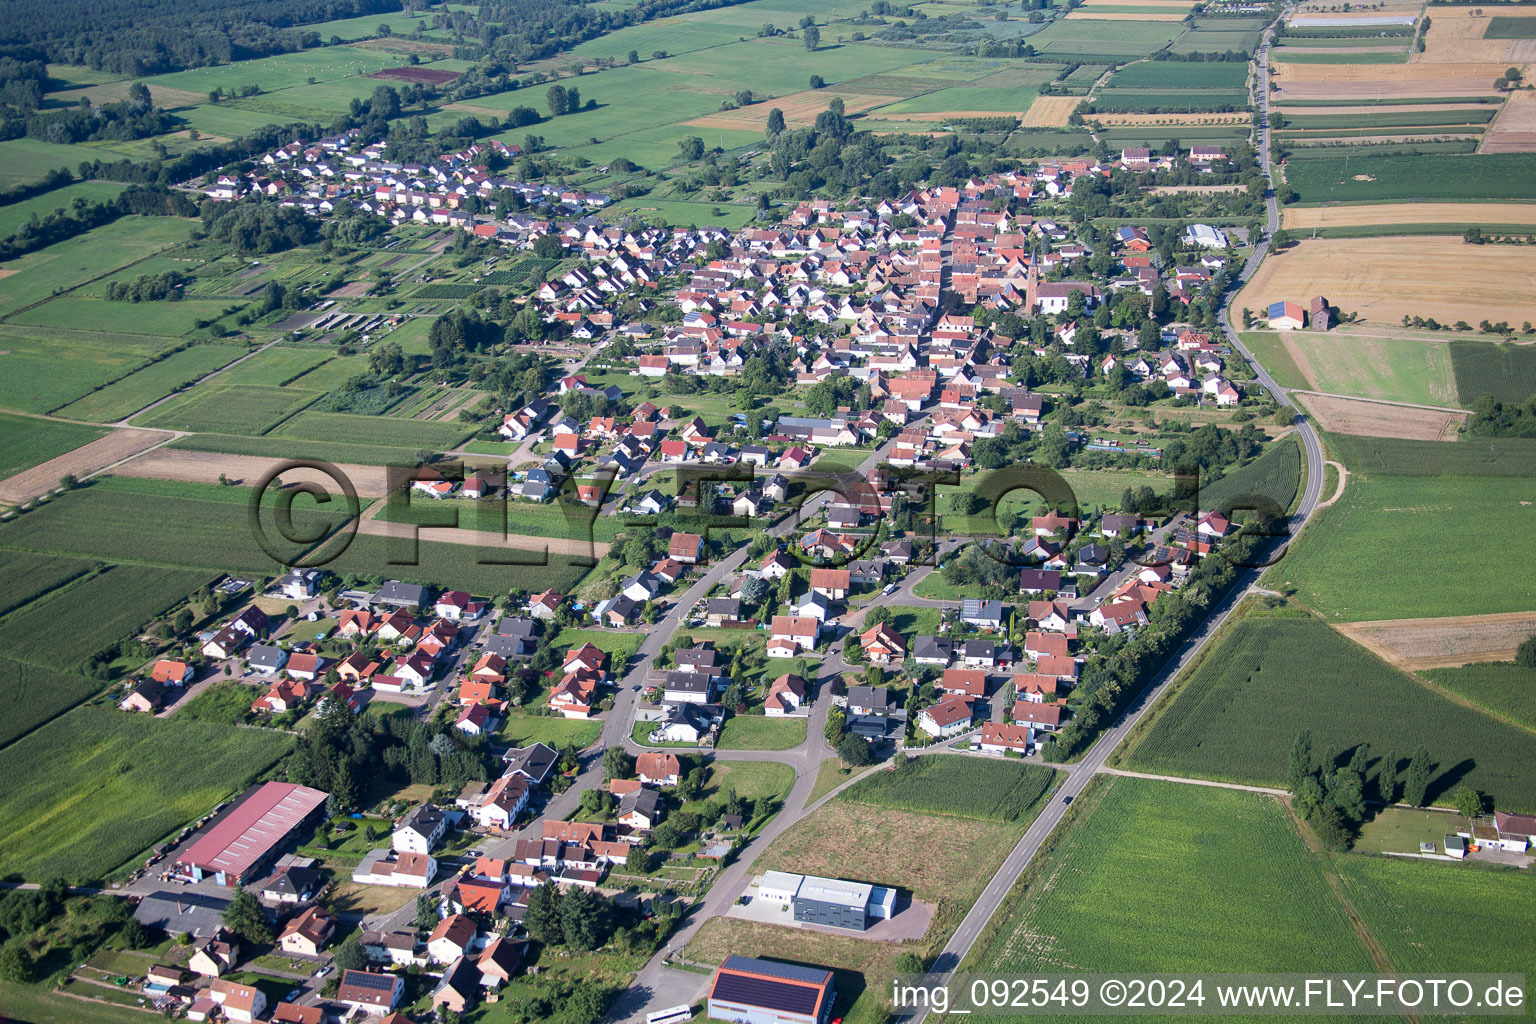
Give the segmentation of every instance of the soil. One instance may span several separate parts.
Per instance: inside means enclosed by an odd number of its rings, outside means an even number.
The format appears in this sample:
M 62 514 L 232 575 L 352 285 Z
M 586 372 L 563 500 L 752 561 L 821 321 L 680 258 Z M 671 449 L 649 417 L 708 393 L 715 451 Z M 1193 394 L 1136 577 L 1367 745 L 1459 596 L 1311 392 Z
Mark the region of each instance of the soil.
M 1360 399 L 1342 398 L 1297 392 L 1292 393 L 1324 430 L 1334 433 L 1415 440 L 1455 441 L 1457 425 L 1469 414 L 1448 411 L 1437 412 L 1424 408 L 1392 405 Z
M 163 443 L 176 436 L 168 432 L 135 428 L 121 428 L 65 454 L 0 481 L 0 503 L 20 504 L 56 488 L 60 479 L 67 475 L 83 478 L 146 449 Z
M 1393 665 L 1406 671 L 1456 667 L 1479 662 L 1512 661 L 1520 643 L 1536 629 L 1536 612 L 1509 613 L 1440 618 L 1389 620 L 1336 624 L 1335 628 Z

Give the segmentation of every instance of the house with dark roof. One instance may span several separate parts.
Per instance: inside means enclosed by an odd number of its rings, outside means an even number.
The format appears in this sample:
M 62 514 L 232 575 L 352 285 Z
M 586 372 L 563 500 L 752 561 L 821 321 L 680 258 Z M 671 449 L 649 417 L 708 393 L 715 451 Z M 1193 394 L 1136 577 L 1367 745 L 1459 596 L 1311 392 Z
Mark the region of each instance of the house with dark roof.
M 717 969 L 711 981 L 708 996 L 708 1017 L 743 1024 L 824 1024 L 829 1019 L 835 996 L 834 976 L 829 970 L 735 955 L 730 955 Z
M 381 1015 L 393 1011 L 399 1002 L 404 990 L 404 980 L 402 976 L 359 970 L 343 970 L 335 1001 L 364 1015 L 371 1014 Z

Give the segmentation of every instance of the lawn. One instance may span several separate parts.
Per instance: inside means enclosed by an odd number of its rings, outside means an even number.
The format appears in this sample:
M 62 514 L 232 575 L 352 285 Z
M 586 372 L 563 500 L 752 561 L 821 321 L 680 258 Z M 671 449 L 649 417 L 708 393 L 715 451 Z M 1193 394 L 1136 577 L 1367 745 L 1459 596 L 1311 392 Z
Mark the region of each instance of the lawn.
M 1368 972 L 1373 967 L 1328 887 L 1318 861 L 1304 848 L 1279 801 L 1257 794 L 1117 777 L 1083 798 L 1073 820 L 1022 878 L 1003 910 L 964 963 L 962 969 L 990 973 L 1077 973 L 1134 969 L 1141 972 L 1270 972 L 1293 971 Z
M 788 795 L 795 781 L 795 771 L 790 766 L 774 762 L 761 762 L 716 760 L 711 763 L 706 781 L 704 799 L 708 799 L 734 791 L 738 796 L 753 800 L 763 797 L 782 799 Z
M 1321 512 L 1301 542 L 1265 578 L 1271 583 L 1297 586 L 1302 599 L 1331 619 L 1356 621 L 1392 618 L 1427 617 L 1528 610 L 1536 604 L 1536 552 L 1510 539 L 1527 535 L 1536 519 L 1536 491 L 1528 478 L 1365 476 L 1356 474 L 1341 501 Z M 1449 540 L 1448 561 L 1435 572 L 1426 572 L 1425 557 Z M 1440 444 L 1472 454 L 1486 447 L 1482 444 Z M 1497 585 L 1490 585 L 1489 571 L 1497 574 Z
M 735 750 L 788 750 L 799 746 L 806 738 L 806 721 L 802 718 L 771 718 L 753 715 L 734 715 L 726 722 L 717 745 L 720 749 Z
M 207 375 L 246 353 L 244 346 L 224 344 L 203 344 L 189 347 L 134 372 L 57 410 L 59 416 L 101 422 L 116 422 L 168 395 L 176 389 Z
M 106 431 L 93 427 L 0 413 L 0 477 L 6 477 L 59 456 L 104 435 Z
M 1334 859 L 1345 893 L 1398 971 L 1409 974 L 1459 972 L 1530 973 L 1536 961 L 1536 934 L 1527 926 L 1536 914 L 1536 890 L 1526 872 L 1391 858 L 1345 855 Z M 1486 941 L 1489 935 L 1499 935 L 1498 941 Z
M 911 760 L 897 770 L 876 772 L 840 793 L 836 801 L 879 805 L 899 810 L 961 818 L 1014 822 L 1031 818 L 1040 801 L 1058 780 L 1055 770 L 1013 761 L 929 754 Z
M 196 570 L 117 566 L 54 595 L 34 602 L 6 617 L 0 624 L 0 647 L 19 659 L 56 669 L 79 669 L 88 658 L 124 638 L 133 635 L 160 613 L 187 598 L 194 590 L 211 581 L 211 573 Z
M 123 184 L 97 181 L 81 181 L 34 197 L 0 207 L 0 238 L 12 235 L 34 216 L 44 219 L 57 210 L 62 209 L 69 210 L 75 198 L 82 198 L 92 203 L 114 200 L 127 186 Z M 4 147 L 10 143 L 0 143 Z
M 1444 801 L 1453 785 L 1464 783 L 1491 795 L 1497 806 L 1509 810 L 1536 811 L 1536 782 L 1528 768 L 1536 759 L 1536 735 L 1436 695 L 1316 619 L 1249 616 L 1236 623 L 1187 679 L 1127 758 L 1127 766 L 1161 774 L 1185 775 L 1258 785 L 1285 785 L 1288 753 L 1300 729 L 1311 728 L 1316 751 L 1333 747 L 1345 755 L 1361 742 L 1371 745 L 1370 776 L 1373 780 L 1382 757 L 1395 752 L 1403 766 L 1415 747 L 1426 746 L 1434 763 L 1429 799 Z
M 136 420 L 136 425 L 183 431 L 226 431 L 258 435 L 274 427 L 282 420 L 320 397 L 318 392 L 271 386 L 227 386 L 208 384 L 187 391 Z
M 610 669 L 616 674 L 622 674 L 622 669 L 628 659 L 638 648 L 645 637 L 645 633 L 627 633 L 598 629 L 562 629 L 558 639 L 561 648 L 570 649 L 589 643 L 610 655 Z
M 268 730 L 230 728 L 125 715 L 109 709 L 84 708 L 65 715 L 0 751 L 0 775 L 8 779 L 0 800 L 0 874 L 18 873 L 29 880 L 56 877 L 84 881 L 103 877 L 223 799 L 236 794 L 288 752 L 293 737 Z
M 1455 668 L 1433 669 L 1420 673 L 1432 682 L 1529 729 L 1536 730 L 1536 671 L 1513 663 L 1476 663 Z
M 569 719 L 554 715 L 543 716 L 512 712 L 497 731 L 498 737 L 513 746 L 525 746 L 539 741 L 559 750 L 570 744 L 579 749 L 584 749 L 596 741 L 602 729 L 602 721 Z
M 1401 200 L 1470 200 L 1529 199 L 1531 179 L 1536 173 L 1536 154 L 1510 154 L 1466 155 L 1392 155 L 1312 156 L 1289 161 L 1285 169 L 1286 180 L 1295 190 L 1301 203 Z

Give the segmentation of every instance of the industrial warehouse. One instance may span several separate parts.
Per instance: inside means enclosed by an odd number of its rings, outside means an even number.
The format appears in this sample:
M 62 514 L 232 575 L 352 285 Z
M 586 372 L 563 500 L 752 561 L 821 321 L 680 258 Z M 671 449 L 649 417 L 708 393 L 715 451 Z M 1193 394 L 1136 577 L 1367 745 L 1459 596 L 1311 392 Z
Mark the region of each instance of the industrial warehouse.
M 734 955 L 730 955 L 715 973 L 710 984 L 707 1015 L 712 1019 L 742 1024 L 822 1024 L 830 1014 L 834 996 L 833 974 L 828 970 Z
M 211 825 L 204 835 L 178 857 L 174 866 L 176 873 L 192 881 L 200 881 L 209 876 L 219 885 L 238 886 L 258 877 L 275 853 L 322 812 L 328 798 L 325 792 L 289 783 L 268 782 L 250 791 Z
M 865 931 L 871 921 L 888 919 L 895 915 L 896 889 L 864 883 L 768 870 L 762 877 L 757 895 L 760 900 L 791 906 L 795 922 L 860 931 Z

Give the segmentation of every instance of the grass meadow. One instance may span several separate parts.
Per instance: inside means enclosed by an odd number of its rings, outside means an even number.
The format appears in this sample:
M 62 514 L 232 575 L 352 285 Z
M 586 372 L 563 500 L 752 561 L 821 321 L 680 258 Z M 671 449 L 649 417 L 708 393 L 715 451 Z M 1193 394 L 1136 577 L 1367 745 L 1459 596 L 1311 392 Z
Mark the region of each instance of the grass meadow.
M 294 738 L 272 730 L 244 729 L 127 715 L 105 708 L 84 708 L 69 712 L 0 751 L 0 775 L 7 779 L 0 801 L 0 875 L 19 874 L 30 881 L 61 877 L 74 882 L 103 878 L 224 798 L 235 795 L 288 752 Z
M 75 199 L 82 198 L 92 203 L 113 200 L 127 187 L 119 183 L 96 181 L 83 181 L 27 199 L 0 207 L 0 238 L 12 235 L 34 216 L 44 218 L 57 209 L 69 209 Z
M 24 411 L 41 413 L 66 405 L 75 399 L 139 368 L 152 358 L 154 350 L 141 346 L 119 346 L 77 342 L 49 337 L 50 332 L 35 328 L 15 328 L 0 324 L 0 406 Z
M 352 463 L 366 465 L 415 465 L 415 449 L 355 444 L 340 444 L 321 441 L 308 441 L 276 437 L 257 437 L 216 433 L 200 433 L 173 441 L 167 447 L 199 451 L 278 458 L 304 458 L 341 463 Z
M 1270 570 L 1267 580 L 1297 587 L 1300 598 L 1330 620 L 1356 621 L 1528 610 L 1536 604 L 1536 553 L 1514 540 L 1528 535 L 1536 518 L 1536 488 L 1528 478 L 1362 476 L 1356 473 L 1340 502 L 1320 512 L 1306 539 Z M 1441 443 L 1448 458 L 1476 455 L 1486 442 Z M 1345 466 L 1360 468 L 1346 458 Z
M 227 431 L 239 433 L 262 434 L 305 406 L 321 397 L 319 392 L 271 386 L 212 386 L 204 385 L 176 397 L 135 421 L 137 425 L 185 431 Z
M 1404 761 L 1421 743 L 1429 749 L 1435 765 L 1429 798 L 1444 801 L 1455 785 L 1464 783 L 1491 795 L 1499 808 L 1536 812 L 1536 786 L 1528 767 L 1536 761 L 1536 735 L 1438 696 L 1314 618 L 1249 616 L 1239 621 L 1188 678 L 1126 759 L 1128 768 L 1259 785 L 1284 785 L 1288 752 L 1300 729 L 1312 729 L 1315 748 L 1347 752 L 1363 742 L 1371 745 L 1370 777 L 1374 779 L 1381 757 L 1393 751 Z
M 395 447 L 450 449 L 470 435 L 472 429 L 461 424 L 339 413 L 327 413 L 308 411 L 293 417 L 277 427 L 276 434 L 297 439 Z
M 1430 405 L 1455 406 L 1461 391 L 1453 375 L 1456 344 L 1495 348 L 1481 343 L 1451 343 L 1413 338 L 1385 338 L 1348 335 L 1335 330 L 1325 335 L 1312 332 L 1291 332 L 1286 338 L 1275 332 L 1243 333 L 1243 340 L 1283 386 L 1317 390 L 1330 393 Z
M 929 755 L 916 758 L 897 771 L 873 773 L 838 795 L 838 800 L 878 805 L 911 812 L 1007 822 L 1027 819 L 1056 780 L 1056 771 L 1013 761 Z
M 111 272 L 188 239 L 190 222 L 176 218 L 139 216 L 126 216 L 81 235 L 62 241 L 7 262 L 6 269 L 15 272 L 0 280 L 0 314 L 11 314 L 22 307 Z M 0 151 L 0 166 L 6 161 Z
M 164 397 L 177 388 L 190 383 L 226 365 L 247 352 L 244 346 L 224 344 L 193 345 L 142 368 L 55 411 L 62 417 L 109 423 L 123 419 Z
M 1149 972 L 1370 971 L 1371 963 L 1330 892 L 1317 860 L 1306 850 L 1278 800 L 1258 794 L 1117 777 L 1081 798 L 1076 818 L 1026 874 L 962 967 L 988 973 L 1121 971 L 1127 963 Z
M 225 383 L 254 386 L 282 386 L 313 370 L 334 357 L 333 350 L 313 347 L 274 346 L 258 353 L 231 370 L 225 377 Z

